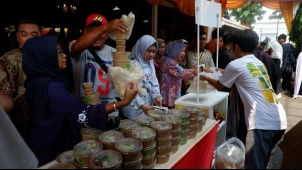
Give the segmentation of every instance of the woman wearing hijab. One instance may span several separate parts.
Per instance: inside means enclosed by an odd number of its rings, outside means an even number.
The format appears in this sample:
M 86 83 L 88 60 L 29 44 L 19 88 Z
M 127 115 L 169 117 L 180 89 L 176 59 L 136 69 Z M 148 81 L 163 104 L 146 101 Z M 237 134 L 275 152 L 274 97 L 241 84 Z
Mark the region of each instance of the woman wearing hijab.
M 280 91 L 281 93 L 281 79 L 282 73 L 281 69 L 282 65 L 282 61 L 283 49 L 281 45 L 277 42 L 272 42 L 270 45 L 271 52 L 271 56 L 275 63 L 275 64 L 277 67 L 275 71 L 277 75 L 276 81 L 274 78 L 270 78 L 274 80 L 274 81 L 272 81 L 273 84 L 277 84 L 275 86 L 276 91 L 275 92 L 278 98 L 282 97 Z
M 181 81 L 182 79 L 187 80 L 193 80 L 193 79 L 197 74 L 197 69 L 178 69 L 180 68 L 178 64 L 184 58 L 186 45 L 180 40 L 176 40 L 171 42 L 166 46 L 165 52 L 165 56 L 160 67 L 159 73 L 160 81 L 160 85 L 161 95 L 163 96 L 162 105 L 169 108 L 174 108 L 174 104 L 175 100 L 179 98 L 181 93 L 180 94 L 181 86 Z
M 106 130 L 107 120 L 108 114 L 129 104 L 137 93 L 137 88 L 135 83 L 129 83 L 125 91 L 125 99 L 120 102 L 95 105 L 87 105 L 80 100 L 75 98 L 70 94 L 71 90 L 65 70 L 67 66 L 67 57 L 62 51 L 60 47 L 57 43 L 57 36 L 39 36 L 31 39 L 26 42 L 22 50 L 23 56 L 22 66 L 24 72 L 27 77 L 25 84 L 26 91 L 25 95 L 27 103 L 30 109 L 31 114 L 28 133 L 26 141 L 29 146 L 38 158 L 40 166 L 53 160 L 61 153 L 65 151 L 72 150 L 75 144 L 73 126 L 83 127 L 93 127 L 102 130 Z M 129 86 L 133 86 L 132 90 Z
M 127 106 L 122 108 L 122 111 L 125 116 L 130 119 L 134 119 L 138 116 L 146 113 L 152 109 L 153 102 L 157 106 L 161 107 L 162 105 L 161 101 L 162 97 L 159 90 L 159 84 L 156 75 L 153 60 L 158 49 L 158 44 L 152 36 L 148 35 L 144 35 L 137 41 L 132 50 L 131 55 L 131 60 L 136 60 L 140 65 L 143 69 L 144 75 L 143 82 L 143 88 L 147 89 L 147 95 L 143 96 L 143 95 L 138 94 L 131 103 Z
M 160 38 L 158 38 L 157 41 L 159 47 L 154 59 L 155 60 L 153 60 L 156 72 L 156 75 L 159 80 L 158 74 L 159 70 L 159 67 L 163 58 L 164 58 L 165 50 L 165 48 L 166 44 L 164 40 Z

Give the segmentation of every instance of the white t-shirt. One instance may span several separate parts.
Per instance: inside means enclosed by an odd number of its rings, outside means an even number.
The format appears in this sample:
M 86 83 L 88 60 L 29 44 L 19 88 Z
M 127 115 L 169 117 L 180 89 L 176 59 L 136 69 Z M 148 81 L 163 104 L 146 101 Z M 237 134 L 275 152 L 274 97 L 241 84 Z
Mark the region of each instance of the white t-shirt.
M 223 75 L 218 80 L 225 86 L 229 88 L 235 83 L 237 87 L 239 93 L 244 105 L 245 111 L 245 117 L 246 125 L 248 130 L 256 129 L 269 130 L 281 130 L 287 128 L 287 124 L 286 113 L 281 103 L 277 99 L 277 97 L 273 89 L 268 75 L 267 70 L 263 63 L 259 60 L 253 55 L 248 55 L 241 58 L 235 60 L 229 63 L 226 68 Z
M 101 103 L 105 103 L 109 102 L 116 101 L 115 97 L 117 96 L 113 89 L 114 89 L 113 83 L 107 78 L 107 75 L 97 62 L 95 62 L 94 58 L 87 48 L 81 54 L 78 59 L 72 59 L 74 78 L 74 89 L 72 93 L 76 98 L 80 99 L 81 94 L 83 94 L 84 90 L 82 84 L 84 82 L 93 82 L 93 88 L 94 92 L 98 92 L 101 98 L 100 99 Z M 112 52 L 116 52 L 117 50 L 107 45 L 105 45 L 103 49 L 95 51 L 105 63 L 107 67 L 112 67 L 113 56 Z M 117 111 L 116 113 L 110 114 L 110 116 L 117 116 Z

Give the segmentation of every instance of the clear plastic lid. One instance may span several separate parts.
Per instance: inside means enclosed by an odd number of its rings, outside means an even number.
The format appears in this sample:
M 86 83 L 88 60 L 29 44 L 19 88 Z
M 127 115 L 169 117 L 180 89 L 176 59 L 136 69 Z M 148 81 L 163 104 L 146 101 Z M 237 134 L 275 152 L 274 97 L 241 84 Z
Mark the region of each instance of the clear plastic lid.
M 106 143 L 114 143 L 123 138 L 124 138 L 124 136 L 122 132 L 118 131 L 110 130 L 111 131 L 102 132 L 104 133 L 100 134 L 99 139 L 101 142 Z
M 203 117 L 207 115 L 208 113 L 206 111 L 200 110 L 199 115 L 199 116 Z
M 155 138 L 156 134 L 156 133 L 152 128 L 146 127 L 139 127 L 132 131 L 132 136 L 138 139 L 144 140 L 145 139 Z
M 147 112 L 148 115 L 155 118 L 160 118 L 161 117 L 165 114 L 164 111 L 160 110 L 151 110 Z
M 113 150 L 103 150 L 93 155 L 91 159 L 91 162 L 93 165 L 101 168 L 112 169 L 116 166 L 121 164 L 122 160 L 121 154 Z
M 186 106 L 182 109 L 189 111 L 190 112 L 198 112 L 200 109 L 198 107 L 194 106 Z
M 73 150 L 68 151 L 64 152 L 57 156 L 57 162 L 66 163 L 74 162 L 75 156 Z
M 103 147 L 102 143 L 101 143 L 97 141 L 91 140 L 87 140 L 89 141 L 83 141 L 77 144 L 74 148 L 74 152 L 75 154 L 88 155 L 94 154 L 100 150 L 104 149 L 103 148 Z
M 150 123 L 154 121 L 154 120 L 151 116 L 143 115 L 145 114 L 137 116 L 135 120 L 139 123 Z
M 124 119 L 120 121 L 120 123 L 119 127 L 125 129 L 134 129 L 140 126 L 139 125 L 137 122 L 136 122 L 132 120 L 128 119 Z
M 141 141 L 137 140 L 139 139 L 131 138 L 124 138 L 120 140 L 115 144 L 115 147 L 121 152 L 135 152 L 142 149 L 143 145 L 142 145 Z
M 180 109 L 169 109 L 169 113 L 170 113 L 174 115 L 178 116 L 182 118 L 185 117 L 189 117 L 190 116 L 190 112 L 186 111 L 188 110 Z
M 102 131 L 98 129 L 94 128 L 83 128 L 82 127 L 81 132 L 87 135 L 96 135 L 101 133 Z
M 168 130 L 172 129 L 172 128 L 171 124 L 165 121 L 156 121 L 151 123 L 151 127 L 156 130 Z
M 168 115 L 164 115 L 162 118 L 163 120 L 167 122 L 172 124 L 181 123 L 181 121 L 180 117 L 172 114 L 166 114 Z

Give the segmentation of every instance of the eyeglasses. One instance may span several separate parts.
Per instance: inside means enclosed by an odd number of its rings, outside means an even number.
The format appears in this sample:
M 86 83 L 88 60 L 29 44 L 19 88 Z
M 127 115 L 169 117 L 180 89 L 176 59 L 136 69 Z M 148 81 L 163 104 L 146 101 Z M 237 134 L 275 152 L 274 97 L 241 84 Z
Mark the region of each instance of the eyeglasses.
M 58 54 L 62 56 L 63 58 L 65 54 L 64 52 L 60 50 L 59 52 L 58 50 Z

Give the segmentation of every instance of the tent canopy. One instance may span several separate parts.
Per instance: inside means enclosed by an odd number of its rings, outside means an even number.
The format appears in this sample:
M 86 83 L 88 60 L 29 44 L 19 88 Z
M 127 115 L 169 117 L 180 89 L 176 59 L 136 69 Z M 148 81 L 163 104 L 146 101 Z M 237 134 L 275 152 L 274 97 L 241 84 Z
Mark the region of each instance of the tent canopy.
M 222 15 L 225 9 L 234 9 L 238 8 L 242 6 L 248 2 L 259 2 L 261 5 L 274 10 L 280 10 L 286 23 L 287 27 L 290 32 L 291 28 L 291 22 L 294 16 L 294 0 L 280 0 L 276 1 L 268 0 L 214 0 L 215 2 L 220 3 L 221 3 L 222 11 Z M 191 16 L 195 16 L 195 0 L 146 0 L 148 3 L 153 4 L 161 5 L 166 1 L 170 1 L 175 3 L 178 8 L 179 11 L 187 15 Z

